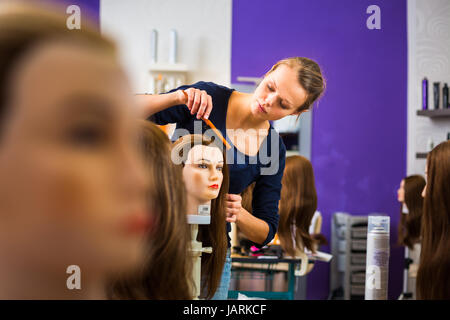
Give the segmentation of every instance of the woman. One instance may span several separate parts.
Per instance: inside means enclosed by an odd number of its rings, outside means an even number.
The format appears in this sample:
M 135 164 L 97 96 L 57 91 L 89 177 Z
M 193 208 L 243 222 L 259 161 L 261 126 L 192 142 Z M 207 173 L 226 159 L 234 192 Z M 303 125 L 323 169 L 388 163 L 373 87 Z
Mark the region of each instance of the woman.
M 450 227 L 450 141 L 440 143 L 427 155 L 426 176 L 427 183 L 422 194 L 424 197 L 424 201 L 421 234 L 421 252 L 419 268 L 417 276 L 417 295 L 418 299 L 446 300 L 450 299 Z
M 424 178 L 419 175 L 413 175 L 407 177 L 401 181 L 400 187 L 398 191 L 398 201 L 402 204 L 401 209 L 401 216 L 399 225 L 398 236 L 399 244 L 407 246 L 412 251 L 414 245 L 420 242 L 420 232 L 422 216 L 423 199 L 421 193 L 426 183 Z
M 203 253 L 201 259 L 201 271 L 202 281 L 201 288 L 202 298 L 212 299 L 217 289 L 223 295 L 228 293 L 222 291 L 229 288 L 220 287 L 220 280 L 226 259 L 227 243 L 226 235 L 221 231 L 225 229 L 225 199 L 229 184 L 228 168 L 226 164 L 226 158 L 221 149 L 208 137 L 200 135 L 187 135 L 178 139 L 174 144 L 172 150 L 172 160 L 182 168 L 184 181 L 187 187 L 186 195 L 187 203 L 185 214 L 197 214 L 199 205 L 210 203 L 211 224 L 207 225 L 199 225 L 197 240 L 202 242 L 202 247 L 212 247 L 212 253 Z
M 106 284 L 110 277 L 135 270 L 144 258 L 144 240 L 151 227 L 151 217 L 146 206 L 145 194 L 148 190 L 147 178 L 137 147 L 135 117 L 130 111 L 133 99 L 127 80 L 118 62 L 114 45 L 86 25 L 75 33 L 67 30 L 65 17 L 31 7 L 7 3 L 0 5 L 0 118 L 2 124 L 0 147 L 0 299 L 100 299 L 106 296 Z
M 233 147 L 226 152 L 230 173 L 230 186 L 227 197 L 226 206 L 227 236 L 231 228 L 229 223 L 234 222 L 248 239 L 262 246 L 270 242 L 276 233 L 278 222 L 278 202 L 280 198 L 281 183 L 285 162 L 286 149 L 281 139 L 269 121 L 277 120 L 289 115 L 298 115 L 309 110 L 325 89 L 325 82 L 319 66 L 313 60 L 297 57 L 282 60 L 275 64 L 266 75 L 253 94 L 243 93 L 209 82 L 200 82 L 172 90 L 169 94 L 140 96 L 140 112 L 142 117 L 151 119 L 159 124 L 177 123 L 177 129 L 185 129 L 192 133 L 202 133 L 207 127 L 199 121 L 202 132 L 196 132 L 196 119 L 209 118 Z M 240 193 L 254 181 L 255 185 L 253 197 L 253 215 L 242 208 Z M 229 286 L 230 273 L 224 272 L 222 284 Z M 226 264 L 225 269 L 231 267 Z M 221 300 L 227 296 L 220 296 Z
M 155 216 L 157 227 L 148 239 L 148 252 L 146 260 L 140 272 L 132 277 L 128 277 L 116 283 L 111 294 L 111 298 L 120 299 L 178 300 L 192 300 L 192 261 L 190 253 L 190 231 L 186 218 L 186 191 L 183 181 L 182 170 L 171 162 L 171 142 L 165 133 L 155 125 L 147 121 L 140 120 L 139 124 L 141 131 L 140 145 L 144 156 L 146 165 L 151 177 L 153 187 L 149 196 L 149 204 Z

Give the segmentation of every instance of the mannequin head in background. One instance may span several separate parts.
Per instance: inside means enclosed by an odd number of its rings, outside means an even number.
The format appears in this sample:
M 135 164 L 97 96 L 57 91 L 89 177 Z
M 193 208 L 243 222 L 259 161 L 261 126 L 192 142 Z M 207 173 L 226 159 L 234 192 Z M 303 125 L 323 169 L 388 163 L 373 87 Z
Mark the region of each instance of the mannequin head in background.
M 413 175 L 407 177 L 401 181 L 397 194 L 398 194 L 398 200 L 401 204 L 400 220 L 398 232 L 398 238 L 399 244 L 407 246 L 412 250 L 414 244 L 420 242 L 420 232 L 422 215 L 423 199 L 421 193 L 425 185 L 425 179 L 419 175 Z M 403 212 L 407 209 L 407 213 Z
M 186 189 L 183 180 L 182 168 L 173 164 L 171 160 L 171 143 L 167 135 L 157 126 L 149 121 L 139 120 L 140 133 L 140 144 L 153 187 L 148 195 L 149 205 L 155 216 L 155 228 L 148 238 L 148 254 L 142 270 L 135 275 L 116 283 L 113 293 L 113 298 L 126 299 L 175 300 L 188 300 L 192 299 L 191 287 L 192 261 L 190 254 L 190 229 L 186 219 Z
M 309 235 L 309 229 L 313 217 L 317 207 L 317 196 L 315 186 L 314 175 L 312 166 L 309 160 L 302 156 L 296 155 L 286 157 L 286 164 L 282 180 L 282 184 L 281 195 L 279 203 L 279 211 L 280 219 L 277 233 L 283 250 L 290 256 L 295 256 L 298 250 L 302 251 L 306 248 L 311 251 L 315 252 L 317 245 L 326 243 L 326 238 L 322 235 Z M 252 183 L 242 194 L 242 205 L 247 211 L 252 212 L 252 197 L 254 185 Z
M 448 253 L 450 252 L 450 141 L 445 141 L 436 146 L 427 156 L 426 182 L 421 233 L 421 252 L 419 268 L 417 276 L 417 293 L 418 299 L 450 299 L 450 275 L 448 271 L 450 268 L 450 257 Z
M 202 258 L 202 275 L 204 286 L 201 291 L 205 294 L 206 298 L 211 298 L 214 294 L 220 282 L 223 266 L 225 262 L 227 247 L 227 241 L 226 234 L 222 231 L 226 228 L 225 201 L 229 186 L 228 168 L 226 164 L 226 158 L 221 148 L 211 139 L 203 135 L 187 135 L 180 138 L 173 144 L 172 153 L 172 161 L 183 169 L 183 179 L 186 186 L 186 194 L 188 204 L 186 214 L 197 214 L 197 206 L 211 201 L 211 225 L 199 225 L 199 230 L 197 239 L 202 242 L 204 247 L 212 247 L 213 250 L 211 254 L 203 253 Z
M 282 186 L 279 210 L 280 218 L 278 232 L 283 249 L 292 256 L 295 256 L 295 249 L 303 251 L 305 247 L 314 253 L 315 249 L 314 245 L 315 241 L 309 233 L 309 229 L 313 215 L 317 208 L 317 197 L 313 169 L 309 160 L 301 156 L 297 155 L 286 158 L 286 165 L 282 180 Z
M 126 78 L 118 63 L 113 44 L 87 26 L 73 33 L 66 28 L 66 19 L 52 12 L 28 6 L 7 3 L 0 5 L 0 117 L 1 124 L 0 141 L 0 265 L 0 294 L 2 298 L 70 298 L 76 293 L 78 298 L 103 298 L 107 278 L 118 273 L 132 271 L 143 260 L 145 235 L 149 232 L 152 217 L 146 205 L 145 194 L 148 189 L 148 181 L 137 145 L 137 133 L 134 114 L 129 110 L 134 101 Z M 80 290 L 69 291 L 66 285 L 68 265 L 78 265 L 83 275 Z

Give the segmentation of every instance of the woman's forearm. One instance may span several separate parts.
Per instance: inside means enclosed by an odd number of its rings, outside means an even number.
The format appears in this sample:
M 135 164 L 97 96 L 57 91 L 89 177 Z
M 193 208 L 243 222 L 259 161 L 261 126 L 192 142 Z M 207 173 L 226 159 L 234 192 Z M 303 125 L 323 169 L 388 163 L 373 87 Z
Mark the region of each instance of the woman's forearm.
M 138 113 L 139 117 L 146 119 L 152 115 L 169 107 L 183 103 L 180 98 L 182 98 L 176 91 L 171 93 L 165 94 L 156 94 L 152 95 L 148 94 L 142 94 L 136 95 L 138 106 Z
M 268 224 L 264 221 L 254 216 L 242 207 L 237 219 L 236 224 L 241 232 L 250 240 L 256 243 L 261 244 L 265 241 L 267 237 L 269 232 L 269 228 Z

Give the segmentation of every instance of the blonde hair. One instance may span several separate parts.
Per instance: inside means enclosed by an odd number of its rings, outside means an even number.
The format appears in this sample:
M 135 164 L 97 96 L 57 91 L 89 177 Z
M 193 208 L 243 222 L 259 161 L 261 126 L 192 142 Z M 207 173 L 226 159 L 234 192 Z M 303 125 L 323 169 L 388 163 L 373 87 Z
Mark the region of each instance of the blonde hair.
M 277 62 L 265 75 L 266 76 L 273 72 L 281 65 L 285 65 L 297 71 L 297 79 L 302 88 L 307 92 L 307 99 L 296 111 L 302 111 L 309 110 L 315 101 L 319 99 L 324 93 L 326 86 L 326 81 L 322 74 L 320 67 L 316 62 L 308 58 L 302 57 L 292 57 L 283 59 Z

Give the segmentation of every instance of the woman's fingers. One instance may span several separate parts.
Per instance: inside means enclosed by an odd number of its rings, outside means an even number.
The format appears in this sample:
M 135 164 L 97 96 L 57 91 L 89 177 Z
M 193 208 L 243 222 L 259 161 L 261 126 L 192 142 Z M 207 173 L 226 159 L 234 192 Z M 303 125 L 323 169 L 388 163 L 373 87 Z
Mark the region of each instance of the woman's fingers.
M 242 197 L 240 195 L 236 194 L 228 194 L 227 192 L 226 199 L 226 200 L 231 201 L 240 201 L 238 202 L 242 201 Z
M 210 114 L 212 110 L 212 97 L 209 95 L 207 95 L 208 103 L 207 102 L 207 107 L 204 114 L 204 118 L 208 119 Z
M 241 204 L 236 202 L 234 202 L 226 201 L 226 208 L 235 209 L 239 209 L 241 208 Z
M 190 88 L 185 90 L 179 90 L 186 96 L 185 101 L 186 106 L 189 108 L 191 114 L 197 114 L 197 119 L 204 118 L 208 119 L 213 107 L 212 104 L 212 97 L 205 91 L 194 88 Z
M 199 119 L 203 117 L 205 112 L 207 108 L 208 102 L 208 96 L 206 92 L 206 91 L 203 90 L 199 93 L 201 93 L 200 104 L 197 113 L 197 119 Z
M 186 103 L 185 103 L 189 110 L 191 110 L 194 101 L 195 93 L 194 89 L 190 88 L 184 91 L 185 92 L 187 96 L 187 100 Z
M 200 106 L 201 100 L 201 94 L 200 90 L 197 90 L 197 88 L 194 92 L 194 98 L 191 110 L 191 114 L 195 114 L 197 113 Z

